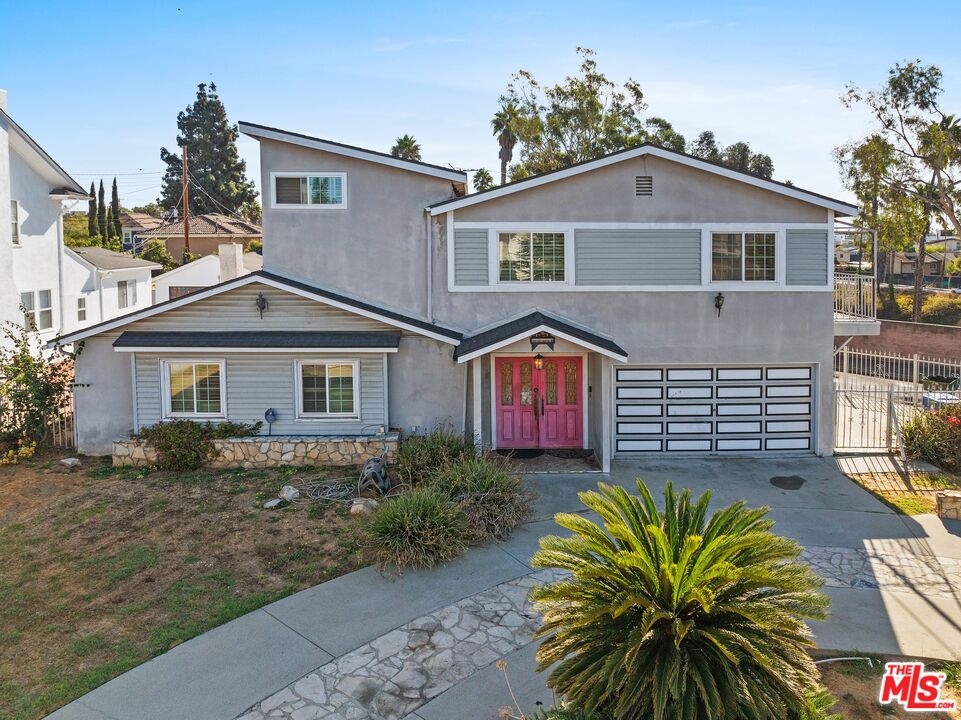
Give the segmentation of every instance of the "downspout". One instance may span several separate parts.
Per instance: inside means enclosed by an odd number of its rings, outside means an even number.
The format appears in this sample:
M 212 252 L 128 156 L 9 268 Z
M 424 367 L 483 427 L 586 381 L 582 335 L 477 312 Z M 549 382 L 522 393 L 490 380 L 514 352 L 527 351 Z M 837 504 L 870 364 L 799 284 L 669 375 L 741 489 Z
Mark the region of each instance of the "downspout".
M 58 246 L 57 250 L 58 268 L 59 321 L 59 334 L 63 334 L 66 330 L 66 321 L 65 298 L 63 274 L 63 257 L 64 253 L 63 230 L 63 216 L 64 210 L 62 202 L 59 207 L 61 211 L 58 215 L 57 222 L 57 238 Z
M 433 312 L 432 291 L 432 226 L 431 215 L 429 209 L 425 207 L 426 229 L 426 316 L 429 322 L 434 322 Z

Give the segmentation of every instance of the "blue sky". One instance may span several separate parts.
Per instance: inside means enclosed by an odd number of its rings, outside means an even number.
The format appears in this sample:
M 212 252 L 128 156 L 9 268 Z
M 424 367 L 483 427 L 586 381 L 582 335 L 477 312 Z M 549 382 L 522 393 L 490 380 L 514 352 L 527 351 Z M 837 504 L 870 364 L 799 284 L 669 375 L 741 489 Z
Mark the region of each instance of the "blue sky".
M 643 85 L 650 114 L 668 118 L 686 137 L 713 128 L 722 144 L 744 139 L 773 157 L 776 178 L 827 194 L 844 196 L 830 150 L 864 132 L 866 117 L 843 108 L 837 99 L 847 82 L 878 85 L 893 62 L 915 57 L 940 66 L 945 73 L 946 105 L 961 111 L 961 57 L 954 30 L 961 21 L 961 5 L 929 1 L 921 12 L 896 2 L 691 3 L 601 2 L 367 3 L 158 0 L 154 2 L 36 3 L 6 1 L 0 59 L 0 86 L 9 92 L 10 114 L 82 184 L 117 175 L 123 203 L 130 206 L 152 200 L 158 195 L 162 168 L 158 148 L 174 146 L 176 114 L 192 101 L 197 83 L 215 81 L 232 122 L 247 120 L 385 151 L 399 134 L 411 133 L 420 141 L 424 160 L 466 168 L 497 168 L 497 147 L 488 125 L 511 73 L 523 67 L 547 84 L 575 71 L 577 45 L 597 50 L 600 68 L 618 82 L 632 77 Z M 259 173 L 257 143 L 243 137 L 239 147 L 253 178 Z

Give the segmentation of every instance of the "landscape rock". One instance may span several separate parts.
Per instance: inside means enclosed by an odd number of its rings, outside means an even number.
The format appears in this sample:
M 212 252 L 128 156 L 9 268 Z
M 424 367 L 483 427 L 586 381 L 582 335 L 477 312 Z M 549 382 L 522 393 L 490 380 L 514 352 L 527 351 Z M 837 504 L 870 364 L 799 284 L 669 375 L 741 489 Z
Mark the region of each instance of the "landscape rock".
M 356 498 L 353 502 L 350 509 L 350 514 L 356 516 L 366 516 L 371 514 L 379 507 L 379 503 L 375 500 L 368 498 Z
M 300 491 L 295 487 L 288 485 L 283 486 L 278 495 L 282 500 L 292 501 L 300 497 Z
M 274 498 L 267 501 L 263 504 L 263 509 L 272 509 L 277 507 L 282 504 L 284 500 L 280 498 Z
M 69 457 L 60 460 L 60 464 L 65 467 L 70 468 L 80 465 L 80 460 L 75 457 Z

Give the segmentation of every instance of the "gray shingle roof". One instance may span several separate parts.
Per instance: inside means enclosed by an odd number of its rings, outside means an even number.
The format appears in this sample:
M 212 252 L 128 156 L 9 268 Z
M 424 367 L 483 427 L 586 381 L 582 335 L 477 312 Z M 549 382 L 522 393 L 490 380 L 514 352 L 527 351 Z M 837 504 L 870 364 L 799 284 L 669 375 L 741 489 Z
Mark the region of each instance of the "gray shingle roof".
M 135 257 L 131 255 L 115 252 L 101 247 L 91 246 L 89 247 L 74 247 L 69 249 L 92 265 L 102 270 L 111 270 L 141 268 L 161 268 L 158 264 Z

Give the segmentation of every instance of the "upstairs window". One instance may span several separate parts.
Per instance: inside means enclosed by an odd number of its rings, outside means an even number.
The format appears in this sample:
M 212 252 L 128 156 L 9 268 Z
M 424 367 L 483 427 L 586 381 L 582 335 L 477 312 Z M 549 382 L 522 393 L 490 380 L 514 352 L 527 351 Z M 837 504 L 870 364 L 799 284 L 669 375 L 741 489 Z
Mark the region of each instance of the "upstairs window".
M 337 209 L 346 208 L 346 173 L 327 173 L 323 174 L 279 174 L 274 176 L 274 207 L 291 207 L 330 208 Z
M 24 326 L 28 329 L 47 330 L 52 328 L 52 290 L 40 290 L 35 292 L 27 292 L 21 293 L 21 303 L 24 313 Z
M 20 245 L 20 231 L 19 208 L 19 203 L 16 201 L 11 201 L 11 233 L 12 243 L 15 245 Z
M 77 318 L 78 322 L 85 322 L 87 318 L 86 311 L 86 297 L 81 297 L 77 299 Z
M 776 278 L 776 264 L 775 260 L 776 234 L 772 232 L 762 233 L 712 233 L 712 282 L 774 282 Z
M 561 232 L 517 232 L 513 233 L 498 233 L 499 255 L 499 282 L 565 282 L 565 234 Z
M 118 301 L 118 308 L 123 309 L 129 307 L 135 306 L 137 301 L 136 292 L 136 281 L 120 281 L 117 283 Z

